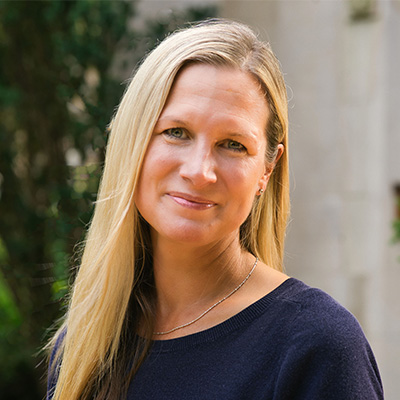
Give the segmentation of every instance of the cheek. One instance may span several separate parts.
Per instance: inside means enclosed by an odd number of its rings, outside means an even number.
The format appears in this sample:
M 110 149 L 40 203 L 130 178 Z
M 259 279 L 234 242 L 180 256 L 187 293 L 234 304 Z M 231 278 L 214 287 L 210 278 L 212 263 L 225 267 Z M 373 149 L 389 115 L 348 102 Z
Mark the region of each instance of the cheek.
M 233 172 L 227 181 L 227 185 L 229 185 L 228 191 L 232 207 L 234 208 L 230 208 L 230 212 L 234 214 L 244 221 L 247 217 L 251 210 L 257 191 L 258 186 L 257 181 L 250 179 L 248 175 L 241 173 L 236 176 Z
M 151 184 L 153 181 L 161 178 L 166 175 L 167 171 L 173 167 L 174 161 L 174 157 L 171 156 L 169 149 L 164 147 L 162 148 L 156 143 L 152 143 L 149 147 L 142 166 L 142 170 L 140 175 L 139 182 L 142 183 L 141 187 L 146 187 L 147 184 Z
M 162 160 L 159 158 L 156 146 L 154 146 L 154 143 L 150 143 L 148 148 L 142 165 L 141 170 L 138 181 L 138 185 L 136 190 L 135 201 L 138 209 L 142 214 L 148 204 L 150 198 L 152 194 L 153 183 L 157 181 L 157 177 L 160 172 L 160 164 L 162 164 Z
M 265 171 L 264 162 L 255 160 L 250 160 L 249 162 L 240 164 L 233 166 L 232 165 L 228 168 L 225 168 L 225 177 L 231 188 L 236 188 L 236 190 L 240 192 L 242 196 L 246 195 L 255 195 L 263 179 Z

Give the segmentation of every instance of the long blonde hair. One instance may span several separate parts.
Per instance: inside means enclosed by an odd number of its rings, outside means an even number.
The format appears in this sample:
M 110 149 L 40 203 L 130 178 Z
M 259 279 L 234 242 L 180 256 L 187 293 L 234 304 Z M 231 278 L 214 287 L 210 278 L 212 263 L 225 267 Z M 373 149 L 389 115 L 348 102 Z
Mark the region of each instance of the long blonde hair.
M 271 112 L 266 134 L 268 146 L 266 161 L 274 161 L 278 144 L 282 143 L 285 149 L 272 174 L 265 194 L 254 201 L 252 211 L 240 230 L 241 245 L 275 269 L 282 270 L 283 247 L 289 204 L 287 121 L 287 100 L 285 86 L 279 65 L 268 44 L 260 41 L 250 28 L 242 24 L 224 20 L 213 20 L 173 33 L 147 56 L 131 80 L 112 122 L 104 170 L 94 214 L 87 237 L 80 267 L 72 292 L 70 304 L 64 323 L 47 347 L 57 349 L 52 368 L 58 377 L 53 399 L 68 400 L 95 398 L 117 398 L 121 393 L 113 382 L 125 382 L 125 391 L 130 379 L 121 378 L 132 364 L 130 378 L 144 359 L 151 342 L 153 327 L 154 290 L 152 286 L 151 249 L 147 223 L 140 217 L 134 203 L 134 196 L 145 153 L 156 122 L 163 108 L 175 77 L 180 69 L 189 62 L 205 63 L 217 66 L 229 66 L 250 72 L 259 82 L 265 92 Z M 137 334 L 140 325 L 142 341 Z

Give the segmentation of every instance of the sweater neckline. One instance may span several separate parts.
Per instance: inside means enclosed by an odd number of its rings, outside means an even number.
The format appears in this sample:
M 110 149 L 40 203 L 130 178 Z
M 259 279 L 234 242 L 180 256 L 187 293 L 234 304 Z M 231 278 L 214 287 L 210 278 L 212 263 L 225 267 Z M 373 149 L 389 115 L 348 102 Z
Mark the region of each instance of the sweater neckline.
M 264 313 L 267 308 L 280 296 L 298 281 L 294 278 L 289 278 L 273 290 L 235 315 L 224 321 L 214 326 L 199 332 L 176 338 L 163 340 L 153 340 L 152 345 L 151 352 L 167 352 L 186 349 L 206 342 L 213 341 L 228 334 L 244 325 L 246 325 Z

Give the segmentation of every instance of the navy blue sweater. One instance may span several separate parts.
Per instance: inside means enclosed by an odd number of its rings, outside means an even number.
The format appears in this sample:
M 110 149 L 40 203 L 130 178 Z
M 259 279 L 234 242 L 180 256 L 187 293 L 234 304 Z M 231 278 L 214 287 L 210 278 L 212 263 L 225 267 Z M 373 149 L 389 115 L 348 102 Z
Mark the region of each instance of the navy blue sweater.
M 295 279 L 291 278 L 263 298 L 223 323 L 204 331 L 177 339 L 155 341 L 149 356 L 139 370 L 129 388 L 128 399 L 219 400 L 257 399 L 280 400 L 314 399 L 355 400 L 383 399 L 383 389 L 375 359 L 359 324 L 353 316 L 324 292 L 314 289 Z

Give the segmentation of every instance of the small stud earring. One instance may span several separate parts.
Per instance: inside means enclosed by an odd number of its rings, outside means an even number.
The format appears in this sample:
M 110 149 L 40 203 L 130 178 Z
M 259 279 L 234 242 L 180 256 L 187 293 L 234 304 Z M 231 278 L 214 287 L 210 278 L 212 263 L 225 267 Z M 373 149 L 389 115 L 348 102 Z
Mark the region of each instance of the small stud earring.
M 264 189 L 260 188 L 259 190 L 259 194 L 262 195 L 264 193 Z

